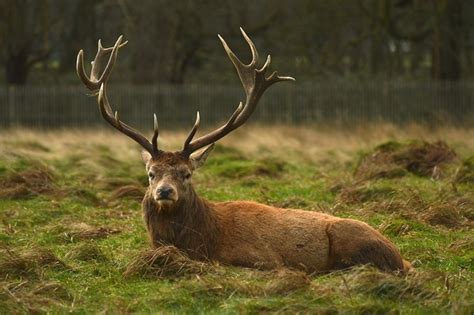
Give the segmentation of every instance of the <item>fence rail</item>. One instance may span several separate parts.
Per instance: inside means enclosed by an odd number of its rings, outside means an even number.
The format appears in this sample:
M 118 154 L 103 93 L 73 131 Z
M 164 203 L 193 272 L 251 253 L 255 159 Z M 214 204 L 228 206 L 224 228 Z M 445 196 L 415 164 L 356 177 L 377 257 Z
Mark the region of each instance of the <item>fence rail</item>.
M 383 81 L 361 82 L 344 82 L 281 84 L 270 89 L 261 100 L 252 121 L 266 123 L 307 124 L 332 123 L 348 124 L 371 121 L 385 121 L 399 124 L 418 122 L 433 124 L 448 123 L 462 125 L 468 125 L 474 123 L 474 82 L 397 82 Z M 188 85 L 180 86 L 159 85 L 147 86 L 118 85 L 111 88 L 109 92 L 111 103 L 119 112 L 124 121 L 140 128 L 149 128 L 152 124 L 152 113 L 156 113 L 159 118 L 160 124 L 167 128 L 180 128 L 192 125 L 196 110 L 201 111 L 203 124 L 212 125 L 221 122 L 227 118 L 244 96 L 241 87 Z M 98 113 L 95 98 L 86 96 L 86 89 L 81 86 L 26 86 L 24 87 L 0 87 L 0 128 L 23 126 L 34 128 L 54 128 L 100 126 L 104 125 Z

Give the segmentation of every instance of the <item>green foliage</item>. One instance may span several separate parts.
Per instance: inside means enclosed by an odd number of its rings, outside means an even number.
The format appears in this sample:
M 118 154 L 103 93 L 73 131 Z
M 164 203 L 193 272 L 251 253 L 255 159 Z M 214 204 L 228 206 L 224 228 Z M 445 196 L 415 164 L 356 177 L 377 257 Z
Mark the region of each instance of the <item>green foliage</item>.
M 322 211 L 340 216 L 360 219 L 377 228 L 395 242 L 405 258 L 413 262 L 417 271 L 406 276 L 386 274 L 368 267 L 359 267 L 323 275 L 310 275 L 290 270 L 262 271 L 192 261 L 171 249 L 157 253 L 150 251 L 142 221 L 138 195 L 147 178 L 140 160 L 120 160 L 105 146 L 86 147 L 92 151 L 85 157 L 80 146 L 64 155 L 34 160 L 26 157 L 0 158 L 0 179 L 4 183 L 13 178 L 11 174 L 36 174 L 39 170 L 47 172 L 49 189 L 37 190 L 27 198 L 0 198 L 0 313 L 48 312 L 59 313 L 137 312 L 142 313 L 259 313 L 263 312 L 304 313 L 434 313 L 468 314 L 472 312 L 474 299 L 472 210 L 474 203 L 472 182 L 466 180 L 454 186 L 455 176 L 446 176 L 437 180 L 408 173 L 400 177 L 386 177 L 356 180 L 350 175 L 355 164 L 337 160 L 330 153 L 327 159 L 317 163 L 288 158 L 268 152 L 263 156 L 249 156 L 233 148 L 217 146 L 206 165 L 194 174 L 196 188 L 202 196 L 215 201 L 224 200 L 250 199 L 278 206 Z M 383 144 L 384 148 L 393 152 L 400 148 L 398 144 Z M 471 158 L 466 158 L 462 165 L 469 169 Z M 352 152 L 352 161 L 358 157 Z

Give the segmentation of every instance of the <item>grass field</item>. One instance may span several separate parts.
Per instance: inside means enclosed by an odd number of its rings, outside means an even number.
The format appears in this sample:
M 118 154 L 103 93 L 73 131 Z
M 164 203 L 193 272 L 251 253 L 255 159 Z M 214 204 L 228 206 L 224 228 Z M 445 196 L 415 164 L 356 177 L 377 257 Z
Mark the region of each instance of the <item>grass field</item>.
M 417 126 L 399 128 L 388 125 L 374 125 L 348 131 L 331 128 L 314 130 L 306 128 L 246 126 L 219 143 L 206 165 L 195 174 L 193 180 L 200 195 L 214 201 L 246 199 L 282 207 L 299 208 L 363 220 L 381 231 L 399 247 L 403 256 L 414 264 L 416 270 L 405 276 L 385 274 L 366 266 L 324 275 L 310 275 L 294 270 L 263 271 L 191 261 L 170 249 L 151 264 L 141 263 L 150 253 L 141 215 L 140 202 L 147 180 L 137 146 L 121 135 L 100 131 L 67 131 L 45 132 L 14 130 L 0 132 L 0 313 L 50 312 L 99 313 L 159 312 L 190 313 L 300 313 L 431 314 L 436 313 L 469 314 L 474 313 L 474 232 L 474 130 L 447 128 L 431 130 Z M 185 132 L 163 133 L 162 148 L 171 150 L 181 147 Z

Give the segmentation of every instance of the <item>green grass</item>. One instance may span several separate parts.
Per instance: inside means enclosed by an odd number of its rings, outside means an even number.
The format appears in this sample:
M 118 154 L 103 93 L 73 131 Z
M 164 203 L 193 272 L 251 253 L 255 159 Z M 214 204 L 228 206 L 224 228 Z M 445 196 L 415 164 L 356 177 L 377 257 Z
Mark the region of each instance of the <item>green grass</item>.
M 474 234 L 472 230 L 474 199 L 474 187 L 471 180 L 472 150 L 464 149 L 459 161 L 462 178 L 453 173 L 436 180 L 407 173 L 400 176 L 359 181 L 352 178 L 360 157 L 357 150 L 349 151 L 349 159 L 339 159 L 334 150 L 321 151 L 318 159 L 298 158 L 298 151 L 286 156 L 276 151 L 266 150 L 263 155 L 246 153 L 235 148 L 218 145 L 205 166 L 194 175 L 195 186 L 200 196 L 216 201 L 247 199 L 281 207 L 300 208 L 363 220 L 380 230 L 400 248 L 403 256 L 414 263 L 416 271 L 406 276 L 385 274 L 367 267 L 321 275 L 308 275 L 292 271 L 263 271 L 216 265 L 201 273 L 156 277 L 124 276 L 124 272 L 134 259 L 149 248 L 141 216 L 140 202 L 134 197 L 113 198 L 117 189 L 125 185 L 146 186 L 146 175 L 137 152 L 136 158 L 118 155 L 116 149 L 105 140 L 99 143 L 88 144 L 76 143 L 66 151 L 56 149 L 44 141 L 0 141 L 0 187 L 4 192 L 0 200 L 0 270 L 0 313 L 52 312 L 61 313 L 137 312 L 142 313 L 260 313 L 265 312 L 302 313 L 427 314 L 439 313 L 468 314 L 474 312 Z M 9 268 L 11 261 L 19 263 L 21 272 Z M 11 189 L 21 187 L 18 193 L 9 196 L 5 187 Z M 47 259 L 39 257 L 37 253 L 43 253 Z M 13 184 L 13 178 L 23 178 Z

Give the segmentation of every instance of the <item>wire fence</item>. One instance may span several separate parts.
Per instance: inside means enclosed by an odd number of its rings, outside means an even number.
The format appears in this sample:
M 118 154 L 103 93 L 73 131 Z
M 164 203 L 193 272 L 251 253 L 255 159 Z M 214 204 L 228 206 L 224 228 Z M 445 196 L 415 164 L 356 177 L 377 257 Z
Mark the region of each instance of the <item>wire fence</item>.
M 317 125 L 337 123 L 341 125 L 379 121 L 401 124 L 410 123 L 472 125 L 474 121 L 474 82 L 395 82 L 387 81 L 353 82 L 341 81 L 300 84 L 281 83 L 271 89 L 263 96 L 251 121 L 272 124 L 276 123 Z M 241 87 L 186 85 L 181 86 L 161 85 L 146 86 L 114 85 L 108 92 L 110 101 L 114 109 L 118 110 L 122 120 L 141 129 L 148 129 L 152 127 L 152 114 L 156 113 L 162 127 L 174 129 L 192 126 L 197 110 L 201 111 L 202 125 L 209 126 L 225 121 L 244 97 Z M 105 126 L 98 111 L 96 97 L 87 96 L 87 90 L 82 86 L 36 86 L 12 87 L 0 87 L 0 128 L 5 128 L 22 126 L 32 128 L 55 128 Z

